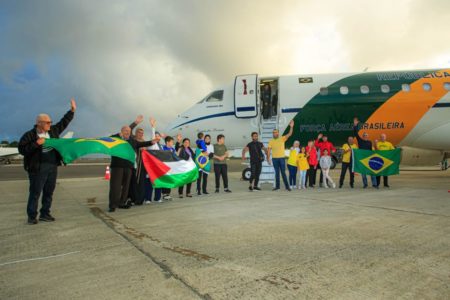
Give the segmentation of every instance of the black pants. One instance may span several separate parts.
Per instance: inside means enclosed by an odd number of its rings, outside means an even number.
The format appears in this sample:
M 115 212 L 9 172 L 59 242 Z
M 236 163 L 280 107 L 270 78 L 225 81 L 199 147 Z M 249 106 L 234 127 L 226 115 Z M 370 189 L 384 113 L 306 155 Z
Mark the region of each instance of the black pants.
M 388 186 L 388 176 L 383 176 L 383 182 L 384 186 Z M 376 176 L 377 184 L 377 186 L 379 186 L 381 182 L 381 176 Z
M 342 186 L 344 182 L 345 177 L 347 170 L 349 171 L 350 175 L 350 186 L 353 187 L 354 185 L 354 172 L 352 172 L 352 162 L 347 163 L 343 162 L 342 163 L 341 172 L 340 176 L 339 185 Z
M 202 172 L 204 171 L 199 171 L 199 176 L 197 182 L 197 192 L 199 193 L 202 191 L 204 193 L 208 192 L 207 191 L 207 185 L 208 173 Z M 203 180 L 203 185 L 202 183 Z
M 315 166 L 310 166 L 310 167 L 307 171 L 307 175 L 309 183 L 309 187 L 313 187 L 316 183 L 316 174 L 317 170 L 313 167 Z
M 259 182 L 260 175 L 262 170 L 262 162 L 250 162 L 251 176 L 249 180 L 249 182 L 250 186 L 257 187 Z
M 57 172 L 57 165 L 53 164 L 41 164 L 39 172 L 33 173 L 28 173 L 29 180 L 30 184 L 29 189 L 29 195 L 27 207 L 27 213 L 29 218 L 34 219 L 37 217 L 38 203 L 42 192 L 42 206 L 40 212 L 40 214 L 44 216 L 50 214 L 50 210 L 52 203 L 52 197 L 56 186 Z
M 220 187 L 220 177 L 222 176 L 223 181 L 224 189 L 228 189 L 228 182 L 227 165 L 225 164 L 214 164 L 215 179 L 215 183 L 216 189 L 219 189 Z
M 192 183 L 187 184 L 185 185 L 186 187 L 186 195 L 190 194 L 191 192 Z M 178 191 L 179 195 L 183 195 L 184 186 L 182 186 L 178 188 Z
M 133 169 L 130 182 L 129 193 L 131 199 L 134 203 L 139 205 L 143 203 L 145 194 L 145 180 L 149 180 L 146 176 L 146 171 L 142 167 L 137 174 L 137 169 Z
M 128 197 L 128 193 L 132 172 L 132 168 L 111 168 L 110 188 L 109 195 L 109 208 L 116 208 L 125 205 L 126 201 Z

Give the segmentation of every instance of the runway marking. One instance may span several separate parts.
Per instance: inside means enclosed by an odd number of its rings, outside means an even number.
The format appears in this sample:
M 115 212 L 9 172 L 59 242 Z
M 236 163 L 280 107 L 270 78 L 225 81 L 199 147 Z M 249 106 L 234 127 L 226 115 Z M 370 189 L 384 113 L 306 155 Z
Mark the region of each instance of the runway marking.
M 167 278 L 173 277 L 175 279 L 185 286 L 195 294 L 202 299 L 208 300 L 213 298 L 208 294 L 202 294 L 198 289 L 191 285 L 183 278 L 177 274 L 166 264 L 158 260 L 140 245 L 136 241 L 135 239 L 142 241 L 144 238 L 152 242 L 161 248 L 175 252 L 182 255 L 195 258 L 198 260 L 204 260 L 208 261 L 216 259 L 206 255 L 198 253 L 192 250 L 169 246 L 163 246 L 163 242 L 144 233 L 138 231 L 125 225 L 104 212 L 103 210 L 96 206 L 95 202 L 96 198 L 87 198 L 88 207 L 89 207 L 93 215 L 101 220 L 105 224 L 128 242 L 160 268 Z
M 43 257 L 39 257 L 27 259 L 19 260 L 3 263 L 0 264 L 0 266 L 4 266 L 13 264 L 26 262 L 42 260 L 55 258 L 62 257 L 69 255 L 70 255 L 82 252 L 80 251 L 75 251 L 71 252 L 55 255 Z
M 410 210 L 405 210 L 397 208 L 381 207 L 383 206 L 367 205 L 348 202 L 343 202 L 334 200 L 320 199 L 309 197 L 308 198 L 304 198 L 304 200 L 318 201 L 332 203 L 343 205 L 355 206 L 360 207 L 364 207 L 376 209 L 393 211 L 406 213 L 424 215 L 428 216 L 441 217 L 450 218 L 450 216 L 441 214 L 423 212 Z

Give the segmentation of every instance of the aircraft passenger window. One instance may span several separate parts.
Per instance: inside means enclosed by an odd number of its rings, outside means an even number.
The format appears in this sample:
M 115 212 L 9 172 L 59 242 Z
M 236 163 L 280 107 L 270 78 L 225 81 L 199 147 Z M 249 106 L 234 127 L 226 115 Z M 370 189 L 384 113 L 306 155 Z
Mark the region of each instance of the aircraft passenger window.
M 349 92 L 349 90 L 347 86 L 341 86 L 340 89 L 340 93 L 343 95 L 347 95 Z
M 410 85 L 408 84 L 402 84 L 402 91 L 407 92 L 411 91 L 410 90 Z
M 360 87 L 361 93 L 364 94 L 368 94 L 369 92 L 370 91 L 368 86 L 366 85 L 364 85 Z
M 389 93 L 390 91 L 390 86 L 386 84 L 382 84 L 384 85 L 381 85 L 381 91 L 384 93 Z
M 223 90 L 219 90 L 221 91 L 215 91 L 213 92 L 207 97 L 206 102 L 218 102 L 223 100 Z
M 427 83 L 424 83 L 422 86 L 425 91 L 431 91 L 432 87 L 431 89 L 431 84 Z
M 444 84 L 444 88 L 448 91 L 450 91 L 450 82 L 445 82 Z
M 320 95 L 321 95 L 325 96 L 328 95 L 328 88 L 324 87 L 320 88 Z

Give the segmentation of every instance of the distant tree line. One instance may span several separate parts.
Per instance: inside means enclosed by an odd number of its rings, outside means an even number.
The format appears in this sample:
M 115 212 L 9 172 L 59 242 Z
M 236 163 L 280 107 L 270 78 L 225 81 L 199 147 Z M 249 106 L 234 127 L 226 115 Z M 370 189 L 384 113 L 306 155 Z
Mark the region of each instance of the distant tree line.
M 11 143 L 7 140 L 2 140 L 0 143 L 2 147 L 18 147 L 18 141 L 12 141 Z

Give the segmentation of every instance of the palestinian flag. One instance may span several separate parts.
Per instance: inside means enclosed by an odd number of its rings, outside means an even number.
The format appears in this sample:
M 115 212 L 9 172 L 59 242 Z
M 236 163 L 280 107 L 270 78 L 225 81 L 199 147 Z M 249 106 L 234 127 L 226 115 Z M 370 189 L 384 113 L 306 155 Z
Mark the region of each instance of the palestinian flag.
M 150 178 L 153 188 L 176 188 L 195 181 L 198 179 L 199 172 L 195 162 L 191 159 L 187 161 L 179 159 L 172 151 L 150 150 L 142 151 L 142 157 L 145 168 Z
M 65 164 L 67 164 L 82 156 L 89 154 L 100 153 L 118 157 L 128 160 L 134 164 L 135 160 L 135 152 L 131 145 L 126 141 L 117 137 L 103 137 L 99 138 L 82 138 L 60 139 L 46 139 L 43 145 L 44 148 L 52 148 L 58 151 L 62 157 Z
M 401 157 L 401 150 L 402 149 L 398 148 L 393 150 L 371 150 L 353 149 L 353 161 L 353 172 L 355 172 L 366 175 L 382 176 L 386 176 L 399 174 L 399 168 Z

